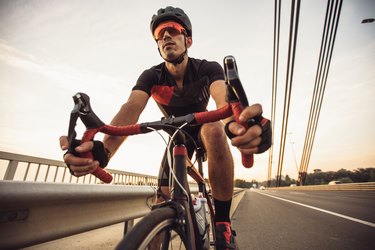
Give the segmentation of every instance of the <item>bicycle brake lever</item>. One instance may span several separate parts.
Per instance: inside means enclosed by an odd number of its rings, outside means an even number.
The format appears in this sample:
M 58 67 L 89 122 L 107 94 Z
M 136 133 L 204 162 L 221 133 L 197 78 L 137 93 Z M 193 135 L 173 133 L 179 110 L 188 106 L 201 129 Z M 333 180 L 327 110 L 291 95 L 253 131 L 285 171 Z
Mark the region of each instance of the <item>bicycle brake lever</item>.
M 94 128 L 98 128 L 104 125 L 105 125 L 97 116 L 93 111 L 90 104 L 90 99 L 88 95 L 84 93 L 79 92 L 73 96 L 73 98 L 75 105 L 72 112 L 74 111 L 78 113 L 79 117 L 87 128 L 90 129 Z
M 105 125 L 96 115 L 92 110 L 90 104 L 90 100 L 89 96 L 84 93 L 79 92 L 73 96 L 73 98 L 75 105 L 71 113 L 70 121 L 69 126 L 68 138 L 71 146 L 75 140 L 76 134 L 75 128 L 77 119 L 79 117 L 86 127 L 86 131 L 83 136 L 81 142 L 82 143 L 93 140 L 95 134 L 99 129 L 101 127 Z M 95 176 L 101 180 L 106 183 L 111 183 L 113 176 L 100 167 L 98 167 L 91 173 Z M 87 158 L 94 159 L 92 152 L 80 153 L 81 157 Z
M 242 84 L 239 78 L 238 73 L 237 65 L 234 57 L 232 56 L 226 56 L 224 59 L 225 80 L 225 81 L 232 92 L 243 107 L 245 107 L 249 106 L 249 104 Z
M 79 117 L 79 113 L 80 105 L 77 103 L 75 103 L 75 104 L 72 111 L 71 111 L 69 124 L 68 133 L 68 140 L 70 145 L 73 145 L 73 141 L 76 139 L 77 134 L 75 130 L 76 124 Z
M 75 130 L 76 122 L 78 118 L 78 115 L 75 115 L 72 111 L 69 124 L 68 135 L 68 139 L 69 145 L 73 145 L 72 144 L 75 139 L 77 135 L 77 134 Z
M 244 90 L 241 82 L 239 78 L 238 73 L 236 62 L 234 56 L 225 56 L 224 61 L 225 79 L 228 90 L 227 97 L 230 104 L 231 105 L 235 120 L 247 129 L 249 126 L 249 122 L 240 122 L 239 117 L 244 108 L 250 105 L 249 104 Z M 242 154 L 242 163 L 244 167 L 249 168 L 253 166 L 254 159 L 253 154 Z

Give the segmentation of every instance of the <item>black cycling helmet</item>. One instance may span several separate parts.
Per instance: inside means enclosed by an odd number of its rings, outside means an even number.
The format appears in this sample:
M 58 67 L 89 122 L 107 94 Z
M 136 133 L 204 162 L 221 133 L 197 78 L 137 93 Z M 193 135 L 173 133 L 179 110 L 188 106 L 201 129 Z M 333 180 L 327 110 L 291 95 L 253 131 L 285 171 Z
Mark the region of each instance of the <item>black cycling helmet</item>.
M 185 13 L 182 9 L 169 6 L 168 6 L 164 9 L 165 8 L 160 8 L 157 12 L 157 14 L 152 16 L 152 19 L 150 25 L 150 29 L 153 35 L 156 28 L 160 23 L 165 21 L 172 20 L 177 22 L 181 24 L 185 29 L 187 33 L 187 36 L 191 37 L 192 35 L 192 26 L 188 16 Z

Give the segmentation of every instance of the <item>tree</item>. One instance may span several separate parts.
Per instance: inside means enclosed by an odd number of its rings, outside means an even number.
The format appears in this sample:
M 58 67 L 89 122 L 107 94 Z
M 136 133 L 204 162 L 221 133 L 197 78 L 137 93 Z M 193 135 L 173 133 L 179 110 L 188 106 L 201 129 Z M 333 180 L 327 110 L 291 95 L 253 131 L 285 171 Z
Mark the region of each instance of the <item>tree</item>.
M 349 177 L 344 177 L 337 179 L 343 183 L 353 183 L 352 179 Z
M 315 172 L 307 175 L 304 185 L 316 185 L 327 184 L 331 181 L 335 180 L 339 180 L 344 183 L 359 182 L 364 182 L 375 181 L 375 168 L 359 168 L 352 171 L 344 169 L 341 169 L 335 172 L 334 171 L 322 172 Z
M 240 188 L 249 188 L 253 187 L 254 184 L 257 188 L 259 185 L 258 181 L 254 180 L 250 181 L 252 182 L 248 182 L 245 180 L 239 179 L 235 179 L 234 186 Z
M 305 181 L 302 185 L 323 185 L 327 184 L 331 181 L 338 180 L 344 183 L 350 183 L 355 182 L 353 183 L 364 182 L 375 182 L 375 168 L 359 168 L 352 171 L 341 168 L 343 169 L 336 171 L 329 171 L 325 172 L 319 171 L 314 171 L 314 173 L 307 174 Z M 257 183 L 254 179 L 251 183 L 256 183 L 260 186 L 268 186 L 272 187 L 276 187 L 276 179 L 272 179 L 269 183 L 265 181 Z M 281 181 L 281 186 L 290 186 L 290 184 L 298 183 L 288 175 L 286 175 L 284 180 Z M 246 184 L 240 184 L 243 185 L 248 185 Z M 242 181 L 246 183 L 243 179 Z
M 370 182 L 374 182 L 375 180 L 375 168 L 374 168 L 370 170 L 370 179 L 369 180 Z

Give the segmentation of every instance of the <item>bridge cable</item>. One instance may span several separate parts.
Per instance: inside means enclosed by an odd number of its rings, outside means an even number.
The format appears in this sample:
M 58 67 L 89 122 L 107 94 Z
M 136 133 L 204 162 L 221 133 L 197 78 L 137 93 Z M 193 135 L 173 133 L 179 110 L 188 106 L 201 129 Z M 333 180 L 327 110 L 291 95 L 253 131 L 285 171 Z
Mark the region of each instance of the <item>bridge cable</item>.
M 278 163 L 278 170 L 277 175 L 276 186 L 281 186 L 281 176 L 283 164 L 284 156 L 285 145 L 288 123 L 291 94 L 293 78 L 294 69 L 295 55 L 297 40 L 298 28 L 300 8 L 300 0 L 297 0 L 297 5 L 295 5 L 295 0 L 292 0 L 291 7 L 290 31 L 289 36 L 288 56 L 287 63 L 288 63 L 287 67 L 287 71 L 285 89 L 284 103 L 283 114 L 282 127 L 280 147 Z
M 317 94 L 319 90 L 318 80 L 321 75 L 321 66 L 323 63 L 322 57 L 325 52 L 327 40 L 327 30 L 329 25 L 331 21 L 333 1 L 328 1 L 327 4 L 326 14 L 324 26 L 319 57 L 317 70 L 316 75 L 315 82 L 312 99 L 310 108 L 310 112 L 309 117 L 303 150 L 300 166 L 299 176 L 299 180 L 300 184 L 303 184 L 302 180 L 303 178 L 302 176 L 304 171 L 305 161 L 307 155 L 306 153 L 309 147 L 310 142 L 312 125 L 316 107 L 316 102 Z
M 302 186 L 305 181 L 307 171 L 315 138 L 325 91 L 333 51 L 342 5 L 342 0 L 330 1 L 327 4 L 327 8 L 325 21 L 318 64 L 314 88 L 309 117 L 301 161 L 298 181 Z M 333 11 L 333 5 L 334 7 L 334 14 Z
M 273 57 L 272 90 L 272 94 L 271 117 L 271 122 L 272 138 L 272 142 L 271 146 L 269 150 L 268 173 L 268 177 L 267 186 L 270 187 L 271 185 L 272 172 L 273 156 L 273 152 L 275 124 L 276 104 L 277 91 L 278 69 L 279 46 L 280 22 L 280 14 L 281 10 L 280 6 L 281 4 L 281 0 L 275 0 L 274 21 L 274 34 L 273 53 Z

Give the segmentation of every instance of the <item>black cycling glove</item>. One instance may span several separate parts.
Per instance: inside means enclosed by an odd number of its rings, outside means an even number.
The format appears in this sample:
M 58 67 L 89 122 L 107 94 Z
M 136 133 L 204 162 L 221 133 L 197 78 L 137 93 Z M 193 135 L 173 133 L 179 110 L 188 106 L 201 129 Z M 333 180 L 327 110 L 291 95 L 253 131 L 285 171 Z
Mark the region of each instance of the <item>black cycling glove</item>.
M 262 130 L 261 138 L 262 140 L 259 146 L 258 147 L 258 153 L 262 153 L 269 149 L 271 147 L 272 143 L 272 131 L 271 127 L 270 120 L 261 116 L 260 123 L 256 123 L 259 124 L 261 126 Z
M 261 139 L 262 139 L 261 143 L 258 147 L 258 153 L 262 153 L 269 149 L 272 143 L 272 130 L 270 124 L 270 120 L 269 120 L 265 118 L 261 115 L 259 115 L 248 121 L 248 126 L 250 127 L 254 125 L 258 125 L 261 126 L 262 130 Z M 225 124 L 225 131 L 229 139 L 231 139 L 235 137 L 237 135 L 235 135 L 229 131 L 229 126 L 234 120 L 231 121 Z
M 103 168 L 107 166 L 109 161 L 110 153 L 104 146 L 104 144 L 100 141 L 93 141 L 94 145 L 93 149 L 91 151 L 94 157 L 94 160 L 97 160 L 102 168 Z M 76 156 L 77 156 L 81 155 L 75 151 L 75 148 L 81 144 L 81 140 L 77 140 L 75 139 L 71 144 L 69 148 L 65 154 L 71 153 L 72 154 Z

